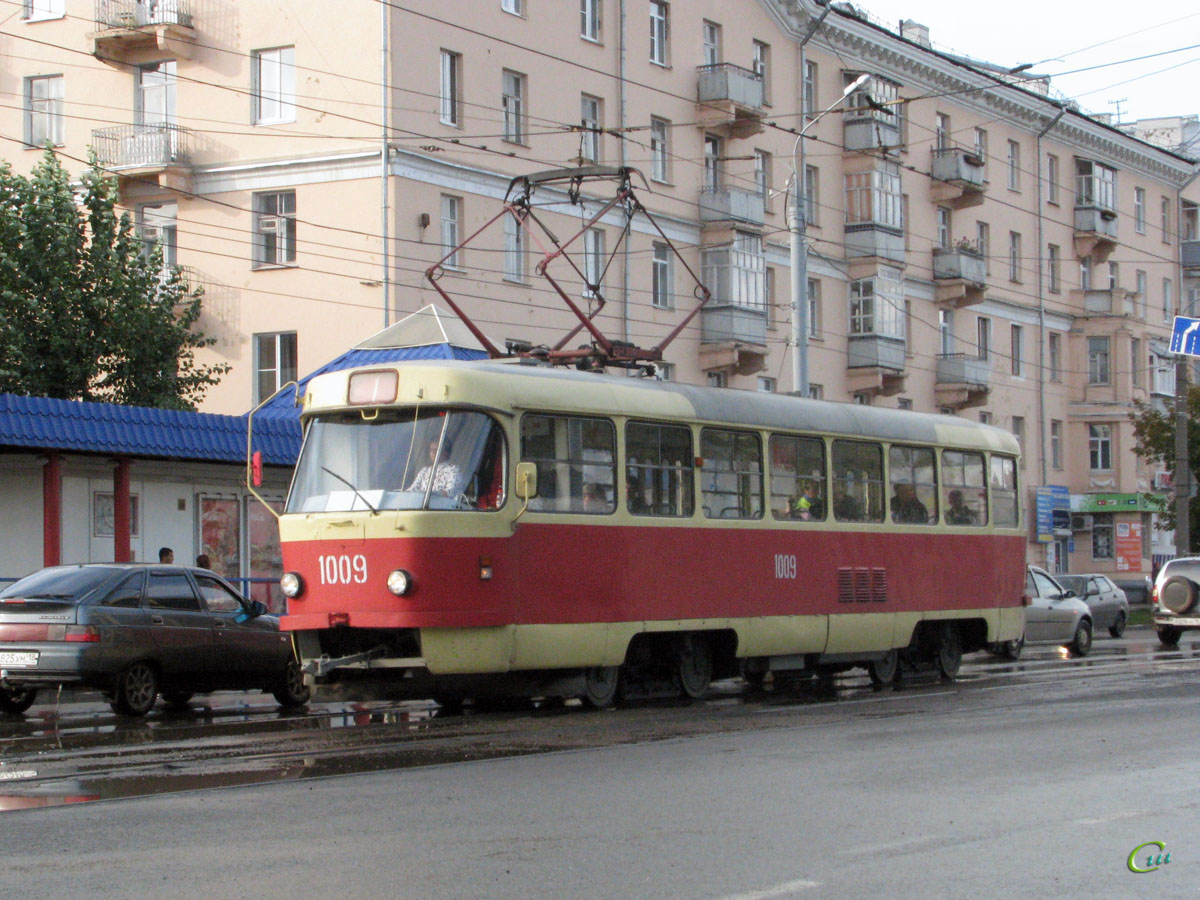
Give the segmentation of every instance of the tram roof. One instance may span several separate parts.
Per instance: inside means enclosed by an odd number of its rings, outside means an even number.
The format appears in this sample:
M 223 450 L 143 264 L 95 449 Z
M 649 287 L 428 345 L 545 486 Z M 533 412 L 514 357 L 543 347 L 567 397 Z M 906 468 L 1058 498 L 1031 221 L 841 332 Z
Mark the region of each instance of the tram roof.
M 596 415 L 650 417 L 795 431 L 867 436 L 893 441 L 945 444 L 1018 454 L 1017 439 L 1005 430 L 951 416 L 783 395 L 594 373 L 517 361 L 468 361 L 446 360 L 401 362 L 371 368 L 394 368 L 400 373 L 399 404 L 411 402 L 521 410 L 534 409 Z M 347 383 L 354 368 L 320 376 L 310 383 L 305 413 L 346 407 Z

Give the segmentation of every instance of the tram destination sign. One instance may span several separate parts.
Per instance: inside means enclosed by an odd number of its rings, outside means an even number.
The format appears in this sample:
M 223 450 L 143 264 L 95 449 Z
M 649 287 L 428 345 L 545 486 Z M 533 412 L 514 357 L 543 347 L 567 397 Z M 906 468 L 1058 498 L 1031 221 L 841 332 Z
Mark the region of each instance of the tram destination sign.
M 1171 354 L 1200 357 L 1200 318 L 1190 318 L 1177 315 L 1174 319 L 1170 348 Z

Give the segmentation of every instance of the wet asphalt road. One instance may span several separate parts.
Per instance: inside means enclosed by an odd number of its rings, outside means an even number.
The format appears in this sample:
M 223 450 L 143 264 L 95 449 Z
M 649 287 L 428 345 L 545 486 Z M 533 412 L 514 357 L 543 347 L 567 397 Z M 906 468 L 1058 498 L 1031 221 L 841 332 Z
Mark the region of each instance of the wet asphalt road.
M 281 714 L 267 695 L 221 694 L 180 713 L 161 711 L 135 722 L 115 717 L 95 694 L 43 699 L 24 718 L 0 718 L 0 884 L 21 884 L 23 897 L 141 897 L 194 897 L 683 897 L 756 900 L 778 897 L 921 896 L 979 896 L 1194 896 L 1200 892 L 1200 643 L 1165 653 L 1147 629 L 1135 629 L 1122 641 L 1098 640 L 1091 657 L 1071 661 L 1054 648 L 1030 648 L 1015 665 L 975 654 L 954 684 L 926 678 L 878 691 L 856 675 L 790 692 L 746 694 L 737 683 L 720 683 L 704 703 L 647 702 L 605 712 L 566 708 L 487 710 L 443 718 L 430 704 L 323 700 L 302 714 Z M 1136 844 L 1154 839 L 1173 845 L 1173 863 L 1151 874 L 1129 873 L 1125 858 Z

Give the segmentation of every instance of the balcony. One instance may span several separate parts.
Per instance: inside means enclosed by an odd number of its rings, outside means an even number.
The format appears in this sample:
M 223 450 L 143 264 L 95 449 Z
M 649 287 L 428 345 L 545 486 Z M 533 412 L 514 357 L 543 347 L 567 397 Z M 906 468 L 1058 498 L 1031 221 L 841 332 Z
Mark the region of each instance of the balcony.
M 1183 240 L 1181 243 L 1181 259 L 1182 265 L 1185 270 L 1194 270 L 1184 273 L 1190 277 L 1200 277 L 1200 240 Z
M 944 148 L 934 148 L 931 169 L 930 195 L 933 202 L 948 205 L 956 209 L 968 208 L 982 204 L 986 192 L 985 167 L 982 159 L 965 149 L 956 147 Z
M 877 110 L 867 109 L 850 111 L 845 114 L 843 125 L 844 151 L 849 152 L 872 152 L 900 146 L 900 130 L 897 116 L 893 113 Z
M 699 218 L 702 223 L 736 222 L 760 226 L 765 223 L 765 206 L 763 196 L 759 193 L 738 189 L 728 188 L 726 189 L 706 189 L 700 194 L 699 205 Z
M 93 130 L 92 147 L 100 162 L 115 172 L 120 179 L 157 180 L 160 186 L 185 189 L 191 169 L 192 133 L 190 129 L 167 123 L 148 124 Z
M 767 353 L 766 338 L 766 310 L 712 301 L 701 311 L 701 333 L 700 364 L 705 371 L 723 371 L 729 374 L 752 374 L 764 370 Z
M 906 261 L 905 238 L 902 230 L 878 223 L 866 223 L 846 224 L 844 231 L 845 255 L 849 258 L 879 258 L 903 265 Z
M 906 347 L 903 338 L 869 335 L 851 335 L 848 342 L 846 387 L 849 392 L 888 396 L 903 392 L 906 378 Z
M 979 303 L 985 298 L 987 287 L 986 259 L 980 253 L 964 248 L 934 248 L 932 265 L 936 288 L 936 300 L 959 308 Z
M 764 88 L 762 76 L 758 73 L 729 63 L 698 66 L 698 108 L 697 125 L 706 131 L 721 133 L 730 138 L 746 138 L 762 132 L 764 128 Z
M 938 406 L 962 409 L 983 405 L 990 391 L 991 360 L 959 353 L 943 353 L 938 356 L 935 385 L 935 401 Z
M 1096 263 L 1105 262 L 1117 244 L 1117 213 L 1105 206 L 1094 205 L 1077 205 L 1074 210 L 1074 243 L 1076 255 L 1080 258 L 1091 256 Z
M 95 0 L 95 32 L 90 35 L 94 54 L 104 61 L 118 63 L 150 61 L 151 57 L 167 54 L 173 58 L 192 58 L 195 38 L 190 0 Z
M 1110 288 L 1108 289 L 1090 289 L 1071 292 L 1073 298 L 1088 314 L 1104 316 L 1125 316 L 1134 317 L 1138 314 L 1137 304 L 1138 294 L 1122 288 Z

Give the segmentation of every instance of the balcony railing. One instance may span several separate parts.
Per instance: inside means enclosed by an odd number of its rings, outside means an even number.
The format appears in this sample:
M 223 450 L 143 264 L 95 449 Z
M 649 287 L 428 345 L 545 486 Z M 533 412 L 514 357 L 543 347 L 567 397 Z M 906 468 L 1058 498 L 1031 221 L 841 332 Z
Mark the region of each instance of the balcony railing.
M 125 126 L 94 130 L 92 136 L 92 147 L 100 161 L 115 170 L 128 169 L 157 169 L 184 166 L 189 164 L 192 153 L 192 134 L 190 129 L 172 124 L 159 124 Z
M 1088 289 L 1083 291 L 1083 307 L 1086 312 L 1097 314 L 1121 315 L 1134 316 L 1137 312 L 1136 302 L 1138 294 L 1120 288 L 1109 288 L 1107 289 Z
M 193 28 L 190 0 L 95 0 L 95 22 L 98 30 L 136 28 L 149 25 L 172 25 Z
M 1076 232 L 1100 235 L 1109 238 L 1115 239 L 1117 235 L 1117 212 L 1102 206 L 1089 205 L 1091 206 L 1076 206 L 1074 210 L 1074 226 Z
M 1182 240 L 1181 245 L 1182 265 L 1186 268 L 1200 268 L 1200 240 Z
M 904 370 L 906 365 L 906 349 L 904 339 L 869 334 L 867 335 L 850 335 L 848 343 L 847 368 L 879 368 L 900 371 Z
M 987 388 L 990 384 L 991 360 L 961 353 L 943 353 L 938 356 L 936 375 L 936 383 L 940 385 L 965 385 L 971 388 Z
M 698 100 L 702 103 L 728 101 L 741 106 L 760 110 L 764 104 L 764 86 L 762 76 L 757 72 L 729 63 L 719 63 L 698 67 Z
M 935 279 L 962 279 L 974 284 L 983 285 L 987 283 L 987 268 L 985 258 L 980 254 L 965 250 L 950 248 L 933 248 L 933 274 Z
M 726 303 L 720 304 L 711 301 L 702 310 L 701 319 L 702 343 L 739 342 L 760 345 L 766 345 L 766 310 Z
M 905 239 L 903 230 L 887 225 L 870 222 L 847 224 L 844 229 L 845 256 L 853 258 L 876 257 L 902 264 L 906 262 Z
M 983 187 L 985 180 L 984 174 L 985 169 L 983 160 L 972 152 L 960 147 L 933 148 L 933 158 L 931 168 L 931 177 L 937 181 L 957 183 L 978 187 Z
M 703 222 L 738 221 L 761 226 L 765 220 L 765 206 L 762 194 L 745 190 L 729 188 L 731 189 L 705 190 L 701 193 L 699 203 L 699 218 Z

